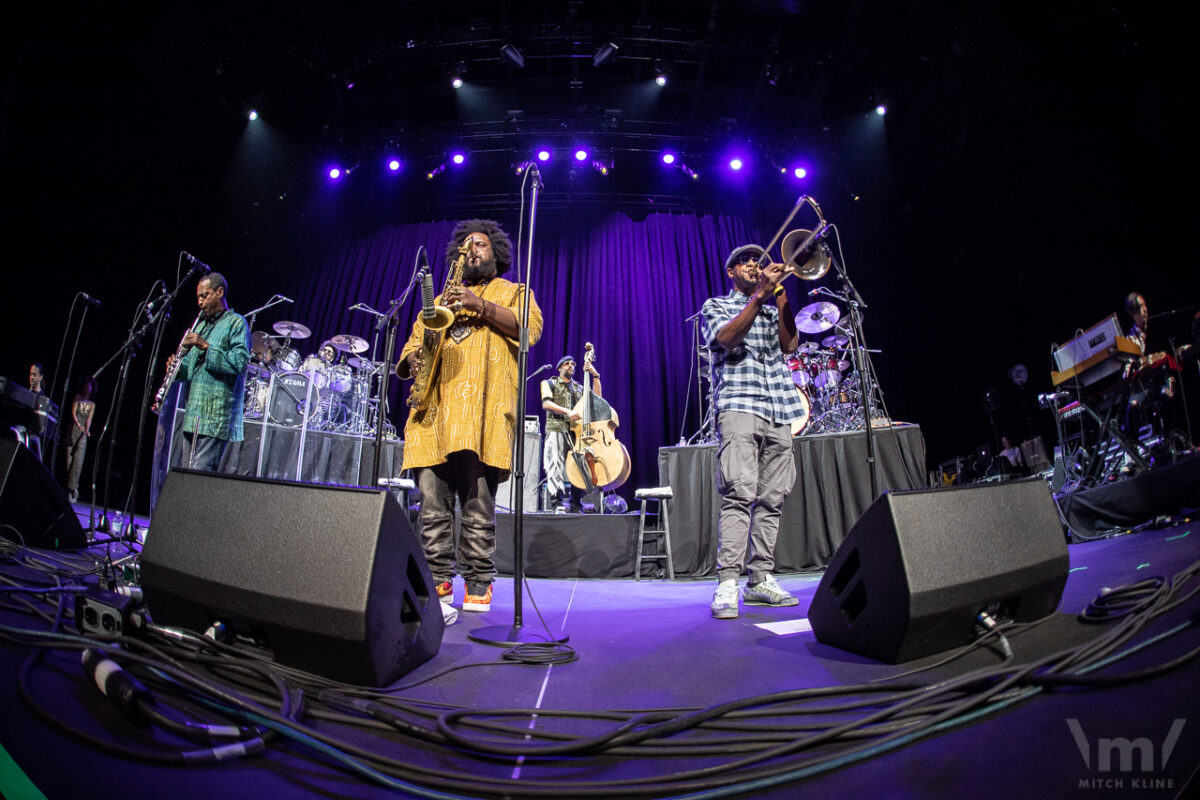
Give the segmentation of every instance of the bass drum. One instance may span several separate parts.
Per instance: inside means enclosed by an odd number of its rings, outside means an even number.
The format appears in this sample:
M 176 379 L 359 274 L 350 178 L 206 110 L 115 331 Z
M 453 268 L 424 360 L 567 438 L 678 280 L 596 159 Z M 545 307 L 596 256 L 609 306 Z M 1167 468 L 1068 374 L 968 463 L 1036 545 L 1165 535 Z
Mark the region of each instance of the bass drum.
M 797 385 L 796 390 L 800 399 L 803 413 L 801 417 L 791 423 L 791 433 L 793 437 L 802 435 L 807 427 L 811 417 L 811 404 L 807 392 Z
M 287 427 L 298 427 L 304 424 L 305 411 L 310 401 L 316 404 L 317 394 L 315 389 L 310 390 L 312 379 L 306 373 L 290 372 L 276 376 L 272 388 L 268 406 L 270 422 Z

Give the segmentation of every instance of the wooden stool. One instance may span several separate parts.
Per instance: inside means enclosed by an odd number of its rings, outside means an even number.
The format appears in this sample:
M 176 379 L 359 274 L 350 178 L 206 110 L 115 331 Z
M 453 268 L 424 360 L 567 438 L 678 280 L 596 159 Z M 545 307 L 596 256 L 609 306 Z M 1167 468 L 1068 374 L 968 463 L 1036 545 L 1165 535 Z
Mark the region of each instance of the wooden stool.
M 638 489 L 635 493 L 635 499 L 641 500 L 641 506 L 635 562 L 635 581 L 640 580 L 642 560 L 665 560 L 668 580 L 674 580 L 674 573 L 670 539 L 669 506 L 674 493 L 670 486 Z M 646 534 L 662 536 L 662 552 L 648 555 L 643 553 Z M 652 501 L 656 502 L 657 527 L 646 528 L 647 504 Z M 658 541 L 654 540 L 657 549 Z

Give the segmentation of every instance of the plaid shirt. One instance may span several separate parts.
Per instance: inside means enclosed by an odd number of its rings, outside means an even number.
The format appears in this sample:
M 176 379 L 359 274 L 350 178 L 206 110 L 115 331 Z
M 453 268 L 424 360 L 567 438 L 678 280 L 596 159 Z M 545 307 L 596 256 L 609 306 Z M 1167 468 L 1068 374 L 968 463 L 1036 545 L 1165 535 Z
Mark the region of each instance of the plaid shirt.
M 231 310 L 226 310 L 215 321 L 202 321 L 195 331 L 210 344 L 206 351 L 194 346 L 185 355 L 176 380 L 189 382 L 184 428 L 186 432 L 237 442 L 243 440 L 243 412 L 245 375 L 250 355 L 250 332 L 245 318 Z
M 750 413 L 775 424 L 788 424 L 802 417 L 804 413 L 799 396 L 785 363 L 778 332 L 779 310 L 772 302 L 763 305 L 742 342 L 731 351 L 724 350 L 716 341 L 717 333 L 750 303 L 750 297 L 732 289 L 728 295 L 707 300 L 702 307 L 702 333 L 711 353 L 712 383 L 716 412 L 732 410 Z

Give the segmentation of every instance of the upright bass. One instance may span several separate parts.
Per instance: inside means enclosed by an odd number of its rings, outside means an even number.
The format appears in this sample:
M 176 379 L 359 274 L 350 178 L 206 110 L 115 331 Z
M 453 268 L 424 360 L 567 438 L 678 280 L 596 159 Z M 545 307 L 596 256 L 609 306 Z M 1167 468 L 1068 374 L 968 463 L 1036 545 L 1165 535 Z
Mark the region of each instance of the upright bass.
M 566 458 L 566 475 L 573 485 L 587 492 L 597 489 L 611 491 L 622 485 L 629 477 L 631 470 L 630 456 L 625 446 L 616 439 L 616 430 L 619 424 L 618 415 L 608 402 L 591 391 L 591 373 L 585 369 L 583 395 L 573 410 L 581 416 L 572 423 L 573 442 L 571 451 Z M 595 349 L 590 342 L 585 345 L 584 364 L 594 364 Z

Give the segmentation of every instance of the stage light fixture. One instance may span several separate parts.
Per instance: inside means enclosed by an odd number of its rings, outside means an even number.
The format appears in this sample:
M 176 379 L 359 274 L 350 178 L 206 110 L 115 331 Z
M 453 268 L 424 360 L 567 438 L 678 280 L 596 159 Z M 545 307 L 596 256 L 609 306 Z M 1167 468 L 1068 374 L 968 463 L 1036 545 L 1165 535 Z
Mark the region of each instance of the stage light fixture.
M 736 157 L 730 160 L 728 165 L 731 170 L 735 171 L 739 171 L 743 168 L 744 164 L 743 159 Z
M 665 87 L 669 80 L 671 69 L 667 62 L 660 60 L 654 61 L 655 84 L 660 87 Z
M 333 180 L 339 180 L 342 176 L 342 170 L 338 167 L 331 167 L 328 172 L 329 178 Z
M 667 165 L 673 165 L 676 160 L 676 155 L 670 152 L 664 152 L 661 157 L 663 163 Z
M 548 150 L 542 149 L 537 153 L 537 157 L 539 161 L 546 162 L 550 159 L 551 154 Z
M 452 77 L 451 82 L 452 87 L 457 90 L 461 88 L 463 84 L 462 78 L 456 75 Z
M 799 179 L 803 179 L 807 176 L 807 172 L 806 168 L 802 167 L 796 167 L 793 171 L 795 178 Z
M 601 45 L 596 51 L 593 57 L 593 67 L 599 67 L 616 59 L 619 47 L 615 42 L 609 41 Z
M 589 154 L 587 150 L 581 148 L 575 151 L 574 156 L 577 161 L 582 162 L 587 160 Z
M 254 121 L 258 119 L 258 112 L 255 110 L 250 110 L 248 117 L 250 121 Z
M 452 162 L 456 165 L 462 165 L 465 161 L 465 154 L 461 152 L 455 152 L 451 158 Z
M 518 68 L 523 68 L 525 63 L 525 58 L 519 49 L 511 43 L 506 43 L 500 49 L 501 55 L 508 61 Z
M 665 87 L 668 82 L 668 78 L 666 74 L 660 73 L 655 77 L 655 83 L 660 87 Z
M 876 114 L 881 117 L 885 116 L 887 112 L 887 108 L 885 104 L 880 104 L 876 106 L 875 111 Z
M 399 170 L 401 166 L 401 162 L 397 159 L 393 158 L 388 161 L 387 166 L 390 171 L 395 172 Z

